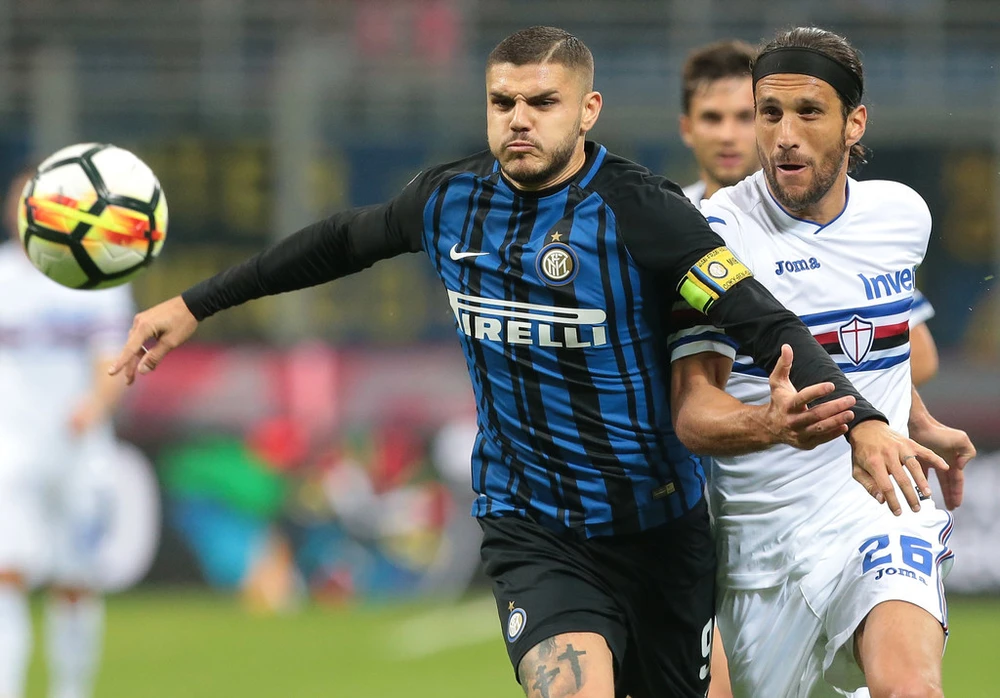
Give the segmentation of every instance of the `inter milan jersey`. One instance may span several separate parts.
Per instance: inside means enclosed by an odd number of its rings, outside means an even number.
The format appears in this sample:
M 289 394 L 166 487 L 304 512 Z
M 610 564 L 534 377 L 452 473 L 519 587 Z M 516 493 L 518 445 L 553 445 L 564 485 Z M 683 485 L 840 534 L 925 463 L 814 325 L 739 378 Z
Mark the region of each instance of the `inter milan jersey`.
M 660 525 L 693 509 L 702 499 L 704 476 L 701 462 L 679 442 L 671 425 L 669 344 L 672 303 L 683 297 L 740 340 L 763 366 L 773 365 L 784 341 L 794 345 L 801 385 L 833 379 L 841 390 L 856 394 L 802 325 L 757 283 L 675 185 L 593 143 L 586 144 L 586 162 L 571 180 L 544 191 L 523 192 L 507 180 L 488 151 L 420 173 L 397 198 L 383 205 L 344 212 L 307 228 L 254 258 L 189 290 L 182 297 L 198 319 L 252 298 L 317 284 L 363 269 L 378 260 L 405 252 L 425 251 L 445 287 L 477 399 L 479 435 L 471 458 L 476 517 L 519 515 L 558 530 L 570 529 L 587 537 L 635 532 Z M 859 415 L 880 416 L 861 401 Z

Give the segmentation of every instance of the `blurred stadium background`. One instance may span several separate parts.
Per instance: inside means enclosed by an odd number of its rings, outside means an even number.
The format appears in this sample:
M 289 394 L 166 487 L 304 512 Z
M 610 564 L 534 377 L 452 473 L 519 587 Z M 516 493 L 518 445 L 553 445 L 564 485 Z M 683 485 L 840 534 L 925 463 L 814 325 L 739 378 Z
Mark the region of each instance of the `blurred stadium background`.
M 1000 545 L 1000 205 L 1000 2 L 989 0 L 294 0 L 0 0 L 0 174 L 77 141 L 106 141 L 132 150 L 154 167 L 171 205 L 170 238 L 160 260 L 133 285 L 139 307 L 147 307 L 338 207 L 374 203 L 393 195 L 421 166 L 484 148 L 482 65 L 489 49 L 507 33 L 530 24 L 557 24 L 583 37 L 595 53 L 605 108 L 594 138 L 685 185 L 697 172 L 677 135 L 681 62 L 692 46 L 731 36 L 757 42 L 780 27 L 813 23 L 845 33 L 865 54 L 872 161 L 861 176 L 901 179 L 925 196 L 936 226 L 918 284 L 938 309 L 930 324 L 943 356 L 940 374 L 922 393 L 934 414 L 969 431 L 984 456 L 970 467 L 966 505 L 959 511 L 953 545 L 958 557 L 951 579 L 952 634 L 946 659 L 947 695 L 974 698 L 1000 695 Z M 257 302 L 204 323 L 197 340 L 132 389 L 117 425 L 150 463 L 159 488 L 151 494 L 137 481 L 122 482 L 137 524 L 125 519 L 110 555 L 126 587 L 141 572 L 138 586 L 111 600 L 99 696 L 516 696 L 494 611 L 477 571 L 477 527 L 470 518 L 466 467 L 473 398 L 443 294 L 424 259 L 416 256 L 381 264 L 368 273 L 311 291 Z M 42 696 L 41 673 L 34 673 L 30 695 Z

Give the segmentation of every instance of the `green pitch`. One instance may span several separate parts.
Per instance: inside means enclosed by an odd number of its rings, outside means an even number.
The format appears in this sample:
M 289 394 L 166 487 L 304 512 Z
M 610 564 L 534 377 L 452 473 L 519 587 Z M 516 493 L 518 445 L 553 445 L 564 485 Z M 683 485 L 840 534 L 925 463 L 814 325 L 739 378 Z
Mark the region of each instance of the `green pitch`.
M 110 599 L 105 659 L 97 688 L 97 698 L 220 698 L 325 698 L 347 696 L 354 698 L 467 698 L 514 698 L 523 695 L 512 678 L 492 600 L 480 597 L 448 605 L 389 605 L 338 609 L 314 608 L 279 617 L 257 617 L 247 613 L 230 598 L 194 593 L 143 592 Z M 995 658 L 1000 642 L 1000 598 L 951 600 L 950 609 L 952 633 L 945 660 L 945 687 L 948 698 L 981 698 L 1000 695 L 1000 665 Z M 36 649 L 27 698 L 44 698 L 42 653 Z

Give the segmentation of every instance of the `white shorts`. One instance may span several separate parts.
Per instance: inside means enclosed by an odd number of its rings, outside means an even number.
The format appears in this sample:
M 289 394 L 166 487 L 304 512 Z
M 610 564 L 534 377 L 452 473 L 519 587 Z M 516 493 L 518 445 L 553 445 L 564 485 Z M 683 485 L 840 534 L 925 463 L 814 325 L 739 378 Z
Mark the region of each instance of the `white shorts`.
M 95 589 L 97 569 L 97 552 L 111 515 L 109 496 L 110 485 L 105 465 L 114 443 L 101 437 L 77 440 L 51 440 L 43 445 L 22 440 L 6 434 L 0 446 L 0 570 L 20 573 L 31 584 L 46 583 Z
M 947 635 L 947 615 L 943 585 L 954 555 L 946 545 L 952 529 L 952 515 L 927 501 L 918 514 L 905 509 L 901 517 L 880 516 L 851 531 L 838 531 L 829 537 L 825 553 L 811 566 L 779 586 L 762 589 L 726 589 L 724 580 L 716 614 L 728 659 L 734 697 L 774 696 L 812 698 L 841 696 L 861 689 L 866 681 L 854 658 L 853 633 L 874 606 L 889 600 L 904 600 L 924 609 L 941 623 Z

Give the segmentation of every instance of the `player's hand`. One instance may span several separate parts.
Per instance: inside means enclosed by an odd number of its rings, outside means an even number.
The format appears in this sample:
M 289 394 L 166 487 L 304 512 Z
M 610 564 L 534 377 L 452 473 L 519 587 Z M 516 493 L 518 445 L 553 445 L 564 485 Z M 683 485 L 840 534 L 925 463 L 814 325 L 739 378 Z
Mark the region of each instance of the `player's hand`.
M 168 352 L 185 342 L 196 330 L 198 322 L 179 295 L 137 315 L 136 315 L 125 346 L 118 358 L 108 370 L 109 375 L 116 375 L 124 369 L 127 384 L 131 385 L 135 379 L 136 373 L 145 374 L 155 369 Z
M 831 393 L 835 388 L 833 383 L 820 383 L 797 391 L 789 379 L 794 354 L 789 344 L 782 346 L 781 354 L 769 378 L 770 400 L 765 416 L 767 427 L 777 442 L 808 450 L 841 436 L 848 431 L 847 423 L 855 417 L 850 409 L 855 403 L 854 396 L 846 396 L 809 408 L 811 403 Z
M 863 422 L 852 429 L 848 437 L 852 446 L 853 476 L 879 503 L 887 503 L 894 515 L 901 515 L 901 508 L 892 481 L 897 483 L 911 509 L 917 512 L 920 508 L 920 500 L 930 497 L 931 491 L 924 472 L 925 468 L 933 468 L 943 472 L 949 469 L 948 464 L 931 450 L 895 432 L 884 422 L 872 419 Z M 916 490 L 906 474 L 909 473 L 916 486 Z
M 70 415 L 68 426 L 71 434 L 78 437 L 84 434 L 97 424 L 106 418 L 107 412 L 105 408 L 94 399 L 86 399 L 79 403 Z
M 950 511 L 961 505 L 964 491 L 964 469 L 967 463 L 978 454 L 968 435 L 964 431 L 947 426 L 935 421 L 919 428 L 914 428 L 911 424 L 910 435 L 914 440 L 929 448 L 944 459 L 950 467 L 947 471 L 937 471 L 937 477 L 945 505 Z M 924 468 L 925 478 L 928 471 Z

